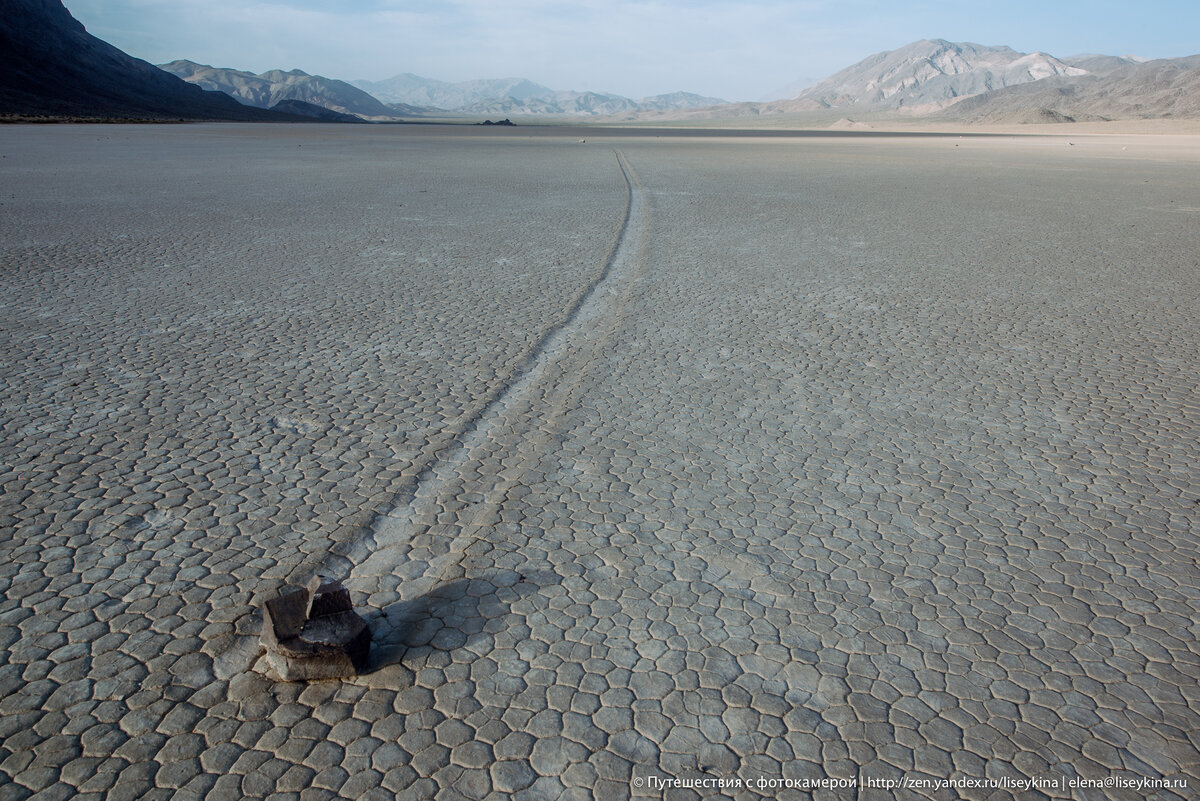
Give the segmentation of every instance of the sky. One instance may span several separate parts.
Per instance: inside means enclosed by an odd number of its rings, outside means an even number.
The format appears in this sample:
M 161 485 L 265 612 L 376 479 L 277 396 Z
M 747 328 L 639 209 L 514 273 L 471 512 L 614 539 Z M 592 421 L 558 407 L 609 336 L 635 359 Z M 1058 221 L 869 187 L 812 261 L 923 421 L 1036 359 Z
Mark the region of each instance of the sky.
M 1010 47 L 1024 52 L 1043 51 L 1058 56 L 1093 53 L 1161 58 L 1200 54 L 1200 0 L 1143 0 L 1139 2 L 1008 0 L 1004 2 L 862 0 L 423 0 L 64 0 L 68 10 L 94 34 L 135 56 L 157 64 L 179 59 L 258 72 L 296 68 L 333 78 L 379 80 L 404 72 L 447 81 L 521 76 L 555 89 L 611 92 L 635 98 L 682 90 L 729 100 L 761 100 L 787 86 L 796 91 L 872 54 L 928 37 Z

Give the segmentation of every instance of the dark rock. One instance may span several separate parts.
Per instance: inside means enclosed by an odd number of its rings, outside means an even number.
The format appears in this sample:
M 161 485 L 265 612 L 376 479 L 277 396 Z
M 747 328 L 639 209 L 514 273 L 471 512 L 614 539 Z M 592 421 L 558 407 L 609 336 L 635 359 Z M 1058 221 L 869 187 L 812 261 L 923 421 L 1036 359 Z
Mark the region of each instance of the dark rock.
M 307 619 L 307 609 L 309 601 L 309 591 L 305 589 L 298 589 L 283 594 L 276 598 L 267 601 L 264 607 L 264 623 L 261 639 L 263 646 L 270 650 L 279 646 L 280 642 L 292 639 L 299 635 Z
M 338 581 L 324 576 L 314 575 L 307 585 L 309 600 L 305 615 L 308 620 L 327 615 L 353 611 L 350 595 L 347 589 Z
M 353 610 L 348 590 L 339 582 L 328 577 L 314 576 L 306 588 L 291 590 L 265 603 L 261 643 L 266 648 L 268 661 L 281 679 L 289 681 L 341 678 L 355 675 L 366 666 L 372 635 L 366 621 Z

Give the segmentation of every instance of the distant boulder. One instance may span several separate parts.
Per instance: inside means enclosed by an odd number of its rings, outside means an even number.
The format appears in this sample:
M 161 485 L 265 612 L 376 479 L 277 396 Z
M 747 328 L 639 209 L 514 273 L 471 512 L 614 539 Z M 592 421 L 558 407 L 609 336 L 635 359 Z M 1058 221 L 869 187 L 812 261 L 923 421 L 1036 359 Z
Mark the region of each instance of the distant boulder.
M 510 119 L 506 118 L 502 120 L 494 122 L 489 119 L 479 123 L 475 123 L 478 125 L 491 126 L 516 126 Z

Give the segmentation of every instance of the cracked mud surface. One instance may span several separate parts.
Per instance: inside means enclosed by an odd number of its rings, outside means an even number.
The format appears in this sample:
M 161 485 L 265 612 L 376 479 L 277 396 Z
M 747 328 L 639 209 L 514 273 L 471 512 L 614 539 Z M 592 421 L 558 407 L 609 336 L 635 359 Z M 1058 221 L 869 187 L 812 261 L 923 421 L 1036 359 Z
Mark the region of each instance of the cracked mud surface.
M 1143 777 L 1188 781 L 1188 790 L 906 790 L 907 797 L 1188 798 L 1200 781 L 1200 446 L 1200 334 L 1200 158 L 1144 140 L 969 139 L 683 139 L 513 132 L 435 134 L 427 129 L 212 125 L 0 129 L 0 353 L 0 798 L 436 798 L 809 797 L 798 790 L 658 790 L 633 782 L 648 777 Z M 256 669 L 257 602 L 321 565 L 342 575 L 377 633 L 371 673 L 345 683 L 275 684 Z

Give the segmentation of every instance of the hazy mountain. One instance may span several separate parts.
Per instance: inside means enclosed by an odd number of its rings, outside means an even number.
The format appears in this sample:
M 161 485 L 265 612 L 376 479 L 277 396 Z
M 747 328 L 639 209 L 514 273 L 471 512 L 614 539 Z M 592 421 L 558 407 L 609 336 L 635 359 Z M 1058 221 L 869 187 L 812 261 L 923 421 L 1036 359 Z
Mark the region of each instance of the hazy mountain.
M 758 102 L 769 102 L 777 100 L 788 99 L 794 98 L 801 92 L 817 83 L 816 79 L 805 77 L 797 79 L 766 93 L 760 97 Z
M 224 68 L 216 68 L 186 60 L 177 60 L 168 64 L 160 65 L 162 69 L 203 88 L 223 92 L 247 105 L 270 109 L 285 100 L 297 100 L 345 114 L 369 118 L 393 118 L 407 111 L 409 115 L 420 114 L 420 109 L 399 109 L 386 105 L 368 93 L 344 81 L 308 74 L 298 69 L 289 71 L 273 70 L 257 75 L 247 71 Z
M 450 83 L 406 73 L 381 81 L 353 81 L 354 85 L 389 103 L 401 103 L 434 107 L 463 114 L 480 115 L 491 114 L 585 116 L 605 116 L 642 110 L 684 109 L 721 103 L 726 101 L 684 92 L 677 92 L 634 100 L 616 94 L 587 91 L 558 91 L 522 78 L 485 79 Z
M 1019 86 L 1010 87 L 963 100 L 946 111 L 947 116 L 963 121 L 994 123 L 1104 120 L 1109 119 L 1200 118 L 1200 54 L 1184 58 L 1131 62 L 1109 70 L 1103 74 L 1052 78 Z
M 918 41 L 896 50 L 875 54 L 831 76 L 797 95 L 796 99 L 809 101 L 819 107 L 836 107 L 870 105 L 879 108 L 922 107 L 936 108 L 950 104 L 962 98 L 1004 87 L 1027 83 L 1054 76 L 1072 76 L 1085 74 L 1085 70 L 1071 66 L 1045 53 L 1023 54 L 1006 47 L 992 47 L 934 39 Z
M 0 114 L 102 117 L 273 120 L 290 119 L 264 110 L 249 108 L 220 93 L 209 92 L 185 82 L 88 34 L 83 25 L 72 17 L 60 0 L 4 0 L 0 18 Z
M 487 114 L 519 115 L 588 116 L 605 116 L 637 109 L 637 104 L 630 99 L 616 95 L 593 92 L 554 92 L 550 98 L 535 98 L 521 99 L 510 97 L 483 100 L 455 109 L 457 113 L 476 115 Z
M 723 99 L 699 95 L 681 91 L 670 93 L 662 94 L 639 99 L 636 104 L 639 109 L 646 110 L 665 110 L 686 109 L 710 106 L 727 103 Z
M 409 73 L 405 73 L 380 81 L 353 80 L 354 85 L 385 102 L 432 107 L 447 110 L 458 110 L 474 104 L 511 98 L 519 101 L 538 100 L 553 100 L 556 91 L 521 78 L 482 79 L 453 83 L 426 78 Z
M 1139 63 L 1143 63 L 1147 60 L 1133 56 L 1116 56 L 1097 54 L 1081 54 L 1062 58 L 1061 61 L 1075 67 L 1080 68 L 1094 75 L 1103 75 L 1120 68 Z

